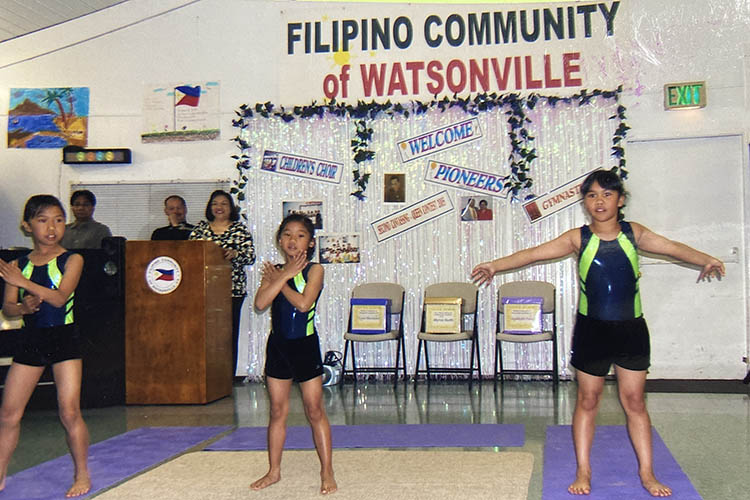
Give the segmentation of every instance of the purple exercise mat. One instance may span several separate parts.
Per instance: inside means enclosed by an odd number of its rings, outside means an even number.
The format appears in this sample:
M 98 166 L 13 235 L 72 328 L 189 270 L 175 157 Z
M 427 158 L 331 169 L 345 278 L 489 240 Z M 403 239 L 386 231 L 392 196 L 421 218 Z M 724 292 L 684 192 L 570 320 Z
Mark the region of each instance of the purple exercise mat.
M 137 429 L 92 445 L 89 450 L 89 468 L 92 479 L 92 488 L 90 493 L 78 498 L 86 498 L 135 474 L 151 467 L 169 458 L 229 429 L 229 425 L 212 427 L 146 427 Z M 5 491 L 0 492 L 0 499 L 49 500 L 65 499 L 65 493 L 72 483 L 73 473 L 72 457 L 68 454 L 19 472 L 7 478 Z
M 334 448 L 391 448 L 414 447 L 519 447 L 524 445 L 524 426 L 520 424 L 461 424 L 449 425 L 427 424 L 391 424 L 389 425 L 335 425 L 331 427 L 332 435 L 332 444 Z M 266 427 L 241 427 L 229 435 L 207 446 L 204 450 L 219 451 L 265 450 L 267 446 Z M 285 449 L 314 449 L 310 428 L 306 426 L 288 427 Z
M 637 461 L 625 426 L 597 426 L 591 456 L 593 474 L 591 494 L 584 497 L 588 500 L 634 500 L 654 498 L 641 486 L 638 471 Z M 581 498 L 568 493 L 567 488 L 575 476 L 576 462 L 572 438 L 571 426 L 547 426 L 544 454 L 543 483 L 542 500 L 569 500 L 573 498 Z M 656 431 L 652 428 L 653 440 L 654 470 L 658 479 L 673 490 L 673 498 L 683 500 L 700 500 L 701 496 L 697 492 Z

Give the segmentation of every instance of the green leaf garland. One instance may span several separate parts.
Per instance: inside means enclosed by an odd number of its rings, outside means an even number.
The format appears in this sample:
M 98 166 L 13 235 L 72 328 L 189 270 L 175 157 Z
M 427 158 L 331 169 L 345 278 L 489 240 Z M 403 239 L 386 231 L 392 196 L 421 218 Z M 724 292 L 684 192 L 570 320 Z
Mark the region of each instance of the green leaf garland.
M 618 122 L 612 138 L 611 156 L 617 161 L 611 169 L 623 179 L 627 178 L 624 144 L 629 128 L 625 122 L 627 109 L 618 101 L 623 90 L 620 85 L 617 89 L 604 91 L 597 89 L 590 92 L 585 89 L 576 94 L 566 97 L 542 95 L 533 93 L 523 96 L 516 93 L 501 94 L 485 93 L 464 97 L 457 96 L 438 98 L 425 102 L 414 100 L 406 104 L 388 102 L 383 103 L 358 101 L 356 105 L 339 103 L 334 100 L 324 104 L 318 104 L 314 101 L 309 105 L 292 107 L 291 111 L 268 102 L 250 106 L 243 104 L 235 111 L 237 118 L 232 121 L 232 125 L 240 130 L 232 140 L 239 150 L 239 154 L 232 155 L 238 174 L 231 191 L 240 201 L 244 199 L 244 191 L 248 181 L 247 171 L 252 167 L 249 152 L 252 146 L 243 139 L 243 132 L 250 124 L 249 120 L 256 115 L 269 119 L 274 118 L 287 122 L 297 119 L 322 118 L 327 114 L 337 117 L 348 117 L 354 121 L 355 132 L 350 144 L 354 162 L 353 179 L 356 189 L 350 194 L 360 200 L 366 199 L 365 193 L 370 176 L 364 167 L 375 158 L 376 152 L 370 149 L 373 133 L 371 122 L 380 115 L 407 118 L 411 115 L 420 115 L 435 109 L 444 112 L 449 109 L 458 108 L 471 116 L 497 109 L 504 110 L 509 128 L 508 134 L 511 150 L 508 160 L 511 173 L 503 178 L 503 191 L 515 200 L 519 199 L 522 192 L 529 193 L 535 182 L 530 174 L 532 162 L 537 158 L 534 139 L 526 127 L 531 123 L 526 110 L 533 110 L 539 103 L 554 107 L 560 103 L 586 105 L 598 98 L 612 100 L 617 104 L 616 113 L 609 118 Z M 527 194 L 524 199 L 532 198 L 534 194 Z

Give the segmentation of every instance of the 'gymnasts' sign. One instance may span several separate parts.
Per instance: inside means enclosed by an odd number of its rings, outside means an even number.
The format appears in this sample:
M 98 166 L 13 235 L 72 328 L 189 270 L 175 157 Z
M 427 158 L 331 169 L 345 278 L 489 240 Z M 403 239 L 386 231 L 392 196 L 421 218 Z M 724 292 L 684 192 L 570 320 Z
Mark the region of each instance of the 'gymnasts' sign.
M 587 173 L 571 181 L 531 200 L 523 204 L 523 207 L 532 224 L 569 206 L 576 204 L 582 200 L 581 187 L 583 180 L 592 172 Z
M 375 234 L 377 241 L 381 242 L 407 231 L 447 213 L 454 211 L 453 203 L 445 190 L 441 192 L 422 200 L 404 209 L 372 222 L 371 226 Z
M 284 153 L 267 150 L 264 151 L 261 166 L 261 170 L 271 172 L 295 176 L 300 178 L 336 184 L 340 184 L 342 176 L 343 164 L 328 160 L 324 160 L 296 155 L 288 153 Z

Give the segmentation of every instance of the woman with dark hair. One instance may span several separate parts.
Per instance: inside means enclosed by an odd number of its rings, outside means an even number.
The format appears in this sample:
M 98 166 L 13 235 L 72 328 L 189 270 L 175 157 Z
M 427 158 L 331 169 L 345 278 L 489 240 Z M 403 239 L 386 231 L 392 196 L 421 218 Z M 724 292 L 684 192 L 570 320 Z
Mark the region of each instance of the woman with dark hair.
M 252 236 L 247 227 L 240 220 L 239 209 L 235 204 L 230 194 L 222 190 L 215 190 L 210 197 L 205 212 L 206 220 L 198 223 L 189 236 L 189 240 L 204 240 L 213 241 L 223 249 L 225 259 L 232 263 L 232 350 L 233 355 L 232 376 L 236 373 L 238 354 L 239 327 L 241 308 L 246 296 L 246 284 L 247 280 L 245 266 L 252 265 L 255 261 L 255 254 Z

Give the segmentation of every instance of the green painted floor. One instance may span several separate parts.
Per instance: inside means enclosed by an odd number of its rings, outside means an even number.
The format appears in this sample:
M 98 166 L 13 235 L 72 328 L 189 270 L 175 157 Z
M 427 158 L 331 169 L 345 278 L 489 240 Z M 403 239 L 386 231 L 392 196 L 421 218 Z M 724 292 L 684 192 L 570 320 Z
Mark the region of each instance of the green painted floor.
M 574 382 L 561 382 L 556 392 L 549 382 L 508 382 L 499 385 L 496 393 L 492 382 L 475 383 L 470 389 L 466 382 L 401 383 L 394 389 L 392 382 L 374 381 L 325 388 L 326 407 L 331 424 L 448 423 L 518 423 L 526 425 L 526 443 L 522 450 L 535 454 L 535 465 L 528 499 L 541 499 L 544 434 L 546 426 L 571 423 L 576 387 Z M 750 498 L 750 396 L 745 394 L 667 393 L 648 393 L 648 405 L 653 424 L 704 500 L 730 500 Z M 263 383 L 234 386 L 233 396 L 205 405 L 163 406 L 124 406 L 84 410 L 84 416 L 94 443 L 136 428 L 147 426 L 203 426 L 216 425 L 263 426 L 267 423 L 268 399 Z M 20 441 L 9 468 L 10 474 L 67 453 L 64 435 L 54 410 L 29 410 L 24 417 Z M 625 423 L 614 382 L 607 382 L 597 422 L 603 425 L 621 425 Z M 289 425 L 306 425 L 300 395 L 294 390 Z

